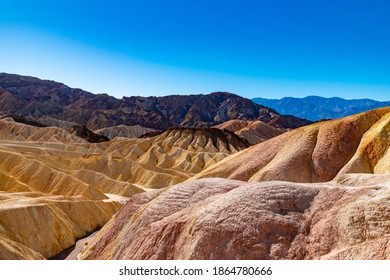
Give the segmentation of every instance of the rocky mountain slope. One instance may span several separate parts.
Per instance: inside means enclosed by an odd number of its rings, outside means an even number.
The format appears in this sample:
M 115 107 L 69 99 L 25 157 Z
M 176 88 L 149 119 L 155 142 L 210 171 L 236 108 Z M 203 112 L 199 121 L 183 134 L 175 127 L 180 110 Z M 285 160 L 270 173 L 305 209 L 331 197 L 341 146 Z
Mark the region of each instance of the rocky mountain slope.
M 11 192 L 0 192 L 0 198 L 1 202 L 0 213 L 1 224 L 0 233 L 0 259 L 41 259 L 48 258 L 57 254 L 66 248 L 74 244 L 77 239 L 82 237 L 88 233 L 102 227 L 120 207 L 119 203 L 112 201 L 104 201 L 104 199 L 98 197 L 94 198 L 74 195 L 49 195 L 39 192 L 18 189 Z
M 389 156 L 390 130 L 390 106 L 336 120 L 317 123 L 288 132 L 235 154 L 216 164 L 196 175 L 192 179 L 201 178 L 218 177 L 234 179 L 252 182 L 279 180 L 294 182 L 324 182 L 329 181 L 342 174 L 349 173 L 367 173 L 382 174 L 390 172 Z
M 42 174 L 66 174 L 71 179 L 76 178 L 76 184 L 82 185 L 81 181 L 105 193 L 109 193 L 128 196 L 141 190 L 135 185 L 149 188 L 156 188 L 163 187 L 184 181 L 197 173 L 230 155 L 248 147 L 249 143 L 233 133 L 216 129 L 174 129 L 162 132 L 153 137 L 131 139 L 121 138 L 111 141 L 94 144 L 64 129 L 53 127 L 36 127 L 15 122 L 4 118 L 0 123 L 0 152 L 3 152 L 2 162 L 20 174 L 22 170 L 26 171 L 30 167 L 36 171 L 42 169 Z M 37 173 L 30 180 L 36 180 L 38 187 L 43 185 L 37 178 L 41 175 Z M 58 178 L 56 182 L 62 180 Z M 20 165 L 16 164 L 20 161 Z
M 309 121 L 290 116 L 284 116 L 271 109 L 254 103 L 250 100 L 236 95 L 224 92 L 217 92 L 206 95 L 175 95 L 160 97 L 125 97 L 117 99 L 106 94 L 94 94 L 78 89 L 69 88 L 63 84 L 52 81 L 46 81 L 31 77 L 0 73 L 0 115 L 16 114 L 24 117 L 28 116 L 37 119 L 44 119 L 53 124 L 57 123 L 52 119 L 62 121 L 58 124 L 65 127 L 67 123 L 76 123 L 80 125 L 85 125 L 92 130 L 121 125 L 133 126 L 135 125 L 162 130 L 173 127 L 183 126 L 188 127 L 209 127 L 232 119 L 251 120 L 258 119 L 275 127 L 290 128 L 296 128 L 310 123 Z
M 233 132 L 237 135 L 247 140 L 252 145 L 259 143 L 277 136 L 287 131 L 283 129 L 273 127 L 261 121 L 257 120 L 253 121 L 235 120 L 231 120 L 215 126 L 213 127 L 223 130 L 227 130 Z
M 348 100 L 336 97 L 331 98 L 327 98 L 316 96 L 307 96 L 309 97 L 301 98 L 285 97 L 281 99 L 254 98 L 251 100 L 258 104 L 272 108 L 282 114 L 287 114 L 314 121 L 325 119 L 333 119 L 340 118 L 359 113 L 378 108 L 390 106 L 390 101 L 386 102 L 381 102 L 369 99 L 356 99 Z
M 171 129 L 152 137 L 139 139 L 118 139 L 107 143 L 99 153 L 94 152 L 86 161 L 78 163 L 74 165 L 74 169 L 85 169 L 100 172 L 113 179 L 123 181 L 141 186 L 147 188 L 161 188 L 181 182 L 187 179 L 208 167 L 220 161 L 229 155 L 247 148 L 250 145 L 244 140 L 232 133 L 224 132 L 217 129 Z
M 93 131 L 97 134 L 105 136 L 109 138 L 109 139 L 113 139 L 116 137 L 134 138 L 138 138 L 147 133 L 154 132 L 158 131 L 159 130 L 144 127 L 139 125 L 132 126 L 118 125 L 120 126 L 108 127 Z

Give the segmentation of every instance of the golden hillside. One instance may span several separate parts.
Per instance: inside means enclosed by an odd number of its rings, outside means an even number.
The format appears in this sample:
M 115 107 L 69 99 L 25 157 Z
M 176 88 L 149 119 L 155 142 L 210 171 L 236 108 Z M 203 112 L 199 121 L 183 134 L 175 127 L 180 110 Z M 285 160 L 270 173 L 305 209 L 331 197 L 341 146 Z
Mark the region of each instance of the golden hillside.
M 74 244 L 76 240 L 101 227 L 109 220 L 114 213 L 120 209 L 120 203 L 107 200 L 92 200 L 83 196 L 65 196 L 59 195 L 53 196 L 35 192 L 10 193 L 0 192 L 0 217 L 1 221 L 0 234 L 0 259 L 40 259 L 52 257 Z
M 231 132 L 214 128 L 208 129 L 179 128 L 151 134 L 143 138 L 116 138 L 108 142 L 90 143 L 64 129 L 53 127 L 39 127 L 18 123 L 11 119 L 0 119 L 0 259 L 42 259 L 54 256 L 75 243 L 79 239 L 107 224 L 83 253 L 82 258 L 178 259 L 239 258 L 301 259 L 334 258 L 379 258 L 390 255 L 381 249 L 388 240 L 388 196 L 390 165 L 390 107 L 331 121 L 321 122 L 287 132 L 251 147 L 247 141 Z M 227 122 L 221 128 L 252 133 L 248 127 L 265 127 L 260 122 Z M 262 231 L 250 231 L 248 221 L 252 224 L 256 222 Z M 195 180 L 207 177 L 224 177 L 232 180 L 209 179 Z M 122 239 L 123 236 L 149 236 L 145 238 Z M 323 231 L 334 239 L 321 239 Z M 247 249 L 235 246 L 242 243 L 249 244 Z M 211 242 L 216 245 L 214 249 L 205 246 Z M 250 236 L 257 236 L 256 242 L 252 244 Z M 226 247 L 224 240 L 232 241 Z M 284 182 L 258 182 L 275 180 Z M 265 243 L 259 247 L 258 239 Z M 165 241 L 160 244 L 161 235 Z
M 183 181 L 229 155 L 248 147 L 247 143 L 235 135 L 215 129 L 182 129 L 170 130 L 150 138 L 136 139 L 119 138 L 113 141 L 93 144 L 63 129 L 55 127 L 37 127 L 15 122 L 13 119 L 1 119 L 0 127 L 0 259 L 40 259 L 52 257 L 75 243 L 77 239 L 103 226 L 128 198 L 137 193 L 144 192 L 144 188 L 159 188 Z
M 294 182 L 323 182 L 333 180 L 338 174 L 353 173 L 368 173 L 381 174 L 389 172 L 389 168 L 390 114 L 390 107 L 386 107 L 339 119 L 317 123 L 293 130 L 237 153 L 225 159 L 196 175 L 191 180 L 198 178 L 218 177 L 242 180 L 252 182 L 278 180 Z
M 104 193 L 110 193 L 128 196 L 143 190 L 136 186 L 148 188 L 156 188 L 168 186 L 185 180 L 229 155 L 248 147 L 246 143 L 233 134 L 224 133 L 217 129 L 183 129 L 169 130 L 154 137 L 138 139 L 118 139 L 108 142 L 92 144 L 62 129 L 54 127 L 35 127 L 6 120 L 0 120 L 0 153 L 2 160 L 0 173 L 4 170 L 13 177 L 17 178 L 30 187 L 38 189 L 49 188 L 66 195 L 65 190 L 60 187 L 63 180 L 67 182 L 67 189 L 72 189 L 74 184 L 87 189 L 91 187 Z M 57 183 L 51 185 L 52 180 Z
M 242 120 L 230 120 L 223 123 L 213 127 L 226 130 L 231 131 L 247 140 L 252 145 L 260 143 L 277 136 L 285 132 L 285 129 L 277 128 L 271 126 L 259 120 L 248 121 Z
M 248 147 L 246 143 L 233 134 L 226 134 L 216 129 L 172 129 L 153 137 L 138 139 L 116 139 L 112 141 L 96 145 L 92 152 L 88 154 L 83 154 L 81 160 L 73 161 L 71 167 L 76 173 L 76 170 L 86 170 L 102 174 L 112 179 L 123 182 L 134 184 L 147 188 L 161 188 L 181 182 L 187 179 L 206 168 L 220 161 L 229 155 Z
M 110 139 L 114 139 L 115 137 L 136 138 L 140 137 L 146 133 L 158 131 L 156 129 L 148 128 L 138 125 L 130 126 L 122 125 L 118 125 L 120 126 L 108 127 L 93 131 L 97 134 L 102 135 L 103 135 L 109 138 Z

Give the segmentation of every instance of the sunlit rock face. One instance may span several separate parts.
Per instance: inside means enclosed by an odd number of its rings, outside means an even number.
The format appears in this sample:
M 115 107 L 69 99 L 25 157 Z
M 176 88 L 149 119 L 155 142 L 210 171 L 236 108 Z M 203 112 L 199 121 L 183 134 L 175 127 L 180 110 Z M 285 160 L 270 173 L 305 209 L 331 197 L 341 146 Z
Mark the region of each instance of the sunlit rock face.
M 245 139 L 252 145 L 260 143 L 277 136 L 285 132 L 285 129 L 276 128 L 269 125 L 259 120 L 252 121 L 236 120 L 231 120 L 215 126 L 214 127 L 219 129 L 231 131 L 241 137 Z
M 288 132 L 235 154 L 216 164 L 196 175 L 191 179 L 214 177 L 219 177 L 254 182 L 277 180 L 296 182 L 327 182 L 339 175 L 350 173 L 365 173 L 382 174 L 389 173 L 390 113 L 390 107 L 387 107 L 336 120 L 322 122 L 299 128 Z
M 0 119 L 0 259 L 34 259 L 49 258 L 74 244 L 76 240 L 103 226 L 128 198 L 137 193 L 143 192 L 148 188 L 161 188 L 181 182 L 231 154 L 247 148 L 249 144 L 243 139 L 230 132 L 225 132 L 218 129 L 176 129 L 156 134 L 155 136 L 138 139 L 119 138 L 101 143 L 90 143 L 87 138 L 80 137 L 68 130 L 56 127 L 43 127 L 17 122 L 12 118 Z
M 377 183 L 388 181 L 388 177 L 365 179 L 365 186 L 359 187 L 333 183 L 319 183 L 315 184 L 278 182 L 263 182 L 249 183 L 240 181 L 223 179 L 203 179 L 176 185 L 166 189 L 135 195 L 102 229 L 80 255 L 80 259 L 388 259 L 390 255 L 388 244 L 390 240 L 390 189 Z

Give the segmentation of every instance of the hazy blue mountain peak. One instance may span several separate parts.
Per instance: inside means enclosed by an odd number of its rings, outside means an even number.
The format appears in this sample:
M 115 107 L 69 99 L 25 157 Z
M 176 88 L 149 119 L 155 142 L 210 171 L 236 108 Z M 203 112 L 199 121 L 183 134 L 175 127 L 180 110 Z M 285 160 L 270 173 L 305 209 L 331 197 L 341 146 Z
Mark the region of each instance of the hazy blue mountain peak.
M 254 102 L 273 109 L 282 114 L 290 115 L 315 121 L 323 119 L 332 119 L 339 118 L 377 108 L 390 106 L 390 101 L 382 102 L 366 98 L 364 99 L 353 99 L 349 100 L 338 97 L 327 98 L 318 96 L 311 95 L 303 98 L 290 97 L 286 97 L 279 99 L 270 99 L 258 97 L 252 99 Z

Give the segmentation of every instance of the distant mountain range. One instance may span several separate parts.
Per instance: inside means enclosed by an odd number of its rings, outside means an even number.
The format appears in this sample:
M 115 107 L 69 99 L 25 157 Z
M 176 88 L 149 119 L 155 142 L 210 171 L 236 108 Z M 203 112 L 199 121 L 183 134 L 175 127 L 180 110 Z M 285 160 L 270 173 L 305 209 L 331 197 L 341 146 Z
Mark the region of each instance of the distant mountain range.
M 295 128 L 312 123 L 310 121 L 291 116 L 280 115 L 276 111 L 255 103 L 248 99 L 226 92 L 216 92 L 205 95 L 201 94 L 195 95 L 174 95 L 159 97 L 147 97 L 133 96 L 120 99 L 104 94 L 94 94 L 78 89 L 71 88 L 61 83 L 30 77 L 12 74 L 0 73 L 0 115 L 16 115 L 29 118 L 44 123 L 51 123 L 56 126 L 85 125 L 92 130 L 121 125 L 133 126 L 138 125 L 145 127 L 162 130 L 172 127 L 183 127 L 206 128 L 234 119 L 245 120 L 259 120 L 277 128 Z
M 390 106 L 390 101 L 386 102 L 381 102 L 369 99 L 358 99 L 348 100 L 336 97 L 331 98 L 327 98 L 316 96 L 309 96 L 304 98 L 299 98 L 287 97 L 279 99 L 254 98 L 251 100 L 258 104 L 272 108 L 281 114 L 293 115 L 300 118 L 308 119 L 312 121 L 317 121 L 323 119 L 334 119 L 343 117 L 382 107 Z

